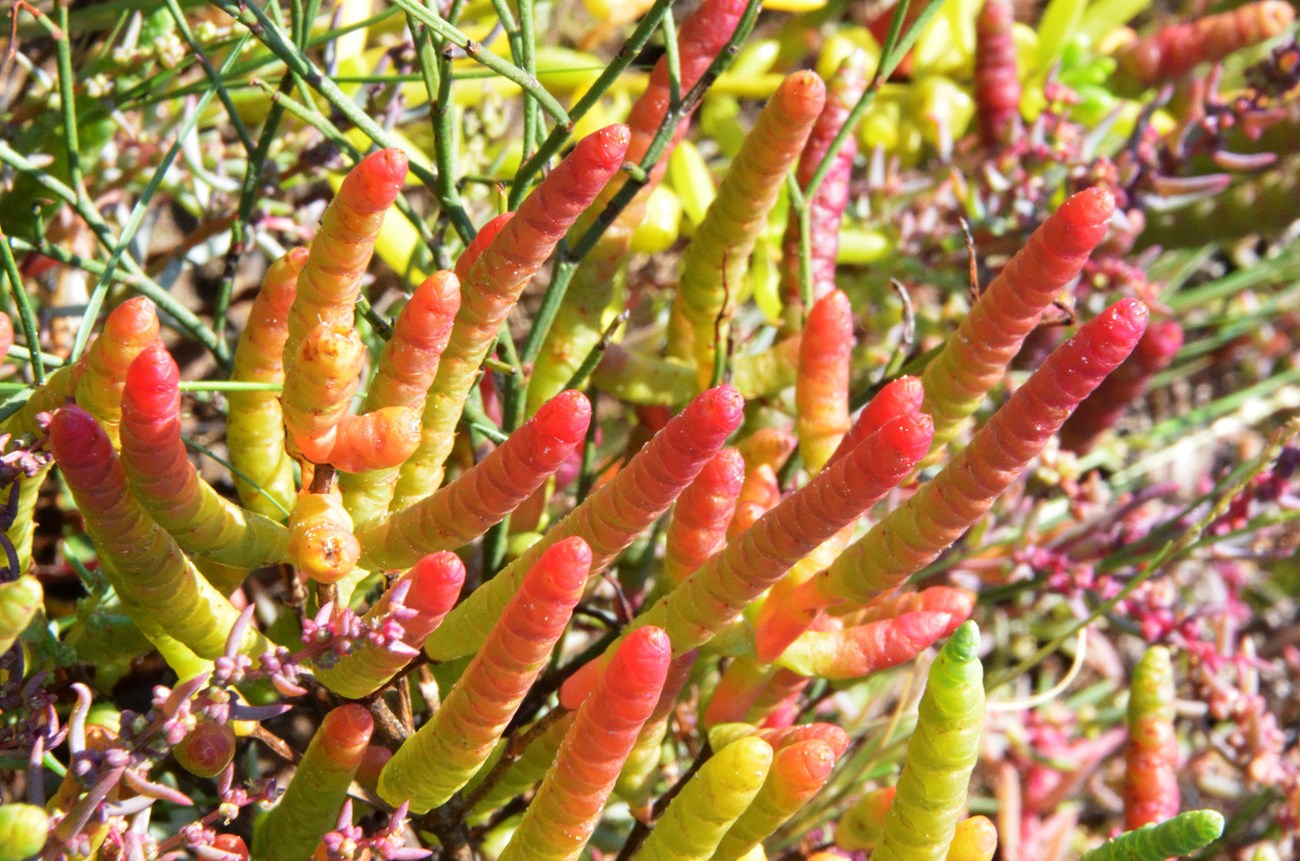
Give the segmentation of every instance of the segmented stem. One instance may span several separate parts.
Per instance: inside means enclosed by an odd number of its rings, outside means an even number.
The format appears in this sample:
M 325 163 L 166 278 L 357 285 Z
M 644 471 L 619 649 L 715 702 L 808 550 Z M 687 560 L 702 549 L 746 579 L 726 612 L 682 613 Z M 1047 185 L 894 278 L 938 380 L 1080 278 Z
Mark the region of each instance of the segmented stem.
M 985 709 L 982 667 L 978 658 L 979 632 L 973 621 L 963 624 L 945 645 L 930 670 L 927 685 L 918 709 L 917 724 L 910 741 L 897 791 L 886 817 L 879 846 L 873 852 L 874 861 L 944 861 L 966 801 L 968 780 L 977 759 Z
M 821 790 L 829 778 L 837 758 L 834 748 L 822 740 L 810 739 L 792 744 L 776 751 L 765 782 L 749 806 L 734 823 L 719 844 L 713 856 L 718 861 L 739 861 L 782 825 Z
M 1225 12 L 1203 17 L 1193 22 L 1170 25 L 1147 37 L 1134 40 L 1116 52 L 1120 67 L 1142 85 L 1151 86 L 1183 76 L 1202 63 L 1216 62 L 1239 50 L 1272 38 L 1286 31 L 1294 20 L 1295 10 L 1286 0 L 1258 0 Z
M 826 606 L 842 599 L 862 604 L 879 592 L 895 588 L 936 558 L 982 516 L 1039 452 L 1077 405 L 1132 351 L 1146 326 L 1147 308 L 1135 299 L 1120 301 L 1084 326 L 1049 358 L 936 477 L 887 515 L 825 571 L 807 582 L 801 599 L 814 606 Z M 812 600 L 811 592 L 823 597 Z
M 725 544 L 728 524 L 731 520 L 744 479 L 744 463 L 740 454 L 734 447 L 722 450 L 681 494 L 674 506 L 666 533 L 663 574 L 669 586 L 676 586 Z
M 1164 822 L 1146 825 L 1139 829 L 1121 834 L 1083 855 L 1079 861 L 1159 861 L 1188 854 L 1208 846 L 1221 836 L 1224 826 L 1224 817 L 1215 810 L 1195 810 L 1180 814 Z
M 851 354 L 854 343 L 852 307 L 844 293 L 833 289 L 817 301 L 809 313 L 801 343 L 798 377 L 796 383 L 797 430 L 801 457 L 809 473 L 815 473 L 827 463 L 850 427 L 849 387 Z
M 402 745 L 380 774 L 379 794 L 393 805 L 407 800 L 415 812 L 424 812 L 445 802 L 473 776 L 485 762 L 532 685 L 549 660 L 552 649 L 567 626 L 570 614 L 581 596 L 591 565 L 591 551 L 581 539 L 571 538 L 550 547 L 527 574 L 518 593 L 510 601 L 482 647 L 430 721 Z
M 292 461 L 285 449 L 285 435 L 280 400 L 276 392 L 238 390 L 227 393 L 228 409 L 226 439 L 237 493 L 244 507 L 281 522 L 291 508 L 296 493 Z M 288 333 L 288 315 L 295 296 L 298 276 L 310 254 L 304 247 L 290 251 L 270 265 L 267 271 L 235 350 L 231 380 L 282 385 L 284 379 L 283 352 Z
M 743 400 L 733 388 L 724 386 L 703 393 L 673 419 L 609 482 L 588 496 L 574 511 L 545 533 L 541 540 L 477 590 L 451 614 L 442 627 L 426 642 L 426 654 L 439 661 L 472 653 L 481 643 L 525 573 L 546 548 L 567 537 L 581 537 L 592 548 L 592 573 L 602 570 L 672 504 L 717 452 L 742 419 Z
M 596 687 L 580 707 L 553 764 L 508 845 L 499 856 L 499 861 L 569 861 L 578 858 L 595 828 L 609 794 L 642 727 L 655 708 L 668 671 L 671 647 L 664 631 L 650 627 L 638 629 L 622 641 Z
M 1125 826 L 1130 831 L 1147 824 L 1163 822 L 1178 814 L 1181 800 L 1178 778 L 1178 744 L 1174 726 L 1174 706 L 1175 690 L 1172 660 L 1167 648 L 1156 646 L 1148 649 L 1136 667 L 1132 682 L 1128 709 L 1129 745 L 1126 755 L 1126 768 L 1124 788 Z
M 767 103 L 730 167 L 704 219 L 682 258 L 682 272 L 673 314 L 681 320 L 674 332 L 690 339 L 699 387 L 706 386 L 714 374 L 715 341 L 725 344 L 741 285 L 748 267 L 748 259 L 787 174 L 793 166 L 825 101 L 825 85 L 813 72 L 803 71 L 789 75 Z
M 1007 366 L 1045 310 L 1068 282 L 1077 277 L 1091 252 L 1105 236 L 1115 203 L 1109 192 L 1095 187 L 1073 195 L 1031 235 L 1026 245 L 1011 259 L 980 297 L 944 348 L 927 366 L 921 377 L 925 392 L 922 409 L 933 416 L 936 429 L 936 453 L 958 432 L 960 423 L 975 411 L 987 393 L 1002 379 Z
M 420 426 L 418 414 L 423 408 L 428 390 L 436 374 L 440 357 L 447 344 L 454 319 L 460 304 L 460 281 L 452 272 L 437 272 L 421 283 L 404 306 L 393 324 L 393 333 L 380 355 L 374 376 L 369 386 L 364 408 L 366 412 L 389 407 L 405 407 L 417 411 L 416 438 L 418 444 Z M 340 485 L 347 509 L 357 523 L 364 524 L 387 512 L 400 474 L 399 468 L 393 467 L 340 476 Z M 461 255 L 463 261 L 469 254 L 468 250 Z M 480 231 L 475 241 L 483 237 Z
M 839 630 L 805 632 L 776 659 L 779 665 L 805 676 L 836 680 L 858 678 L 911 660 L 949 632 L 952 617 L 948 613 L 919 611 Z
M 315 674 L 318 680 L 336 694 L 353 700 L 365 697 L 387 684 L 412 658 L 454 605 L 465 579 L 464 565 L 454 553 L 444 551 L 427 556 L 419 561 L 413 569 L 393 584 L 364 616 L 364 621 L 371 626 L 379 625 L 392 612 L 395 595 L 406 593 L 400 604 L 415 614 L 401 622 L 402 632 L 401 642 L 409 652 L 379 646 L 367 639 L 358 643 L 354 650 L 343 656 L 331 667 L 316 669 Z
M 672 801 L 634 857 L 640 861 L 706 861 L 711 858 L 728 831 L 747 809 L 763 787 L 773 763 L 773 750 L 767 742 L 754 735 L 732 743 L 709 758 Z
M 360 565 L 368 569 L 393 569 L 408 566 L 426 553 L 457 548 L 486 532 L 537 490 L 569 456 L 585 435 L 591 415 L 590 405 L 580 392 L 570 391 L 558 395 L 479 464 L 426 499 L 359 529 L 357 537 L 364 549 Z
M 805 202 L 810 227 L 812 300 L 816 302 L 835 289 L 835 272 L 841 220 L 850 200 L 849 183 L 852 165 L 858 151 L 856 135 L 849 135 L 834 156 L 829 169 L 815 195 Z M 841 63 L 827 83 L 825 103 L 809 135 L 796 168 L 795 177 L 800 188 L 806 187 L 867 86 L 869 58 L 860 50 L 854 50 Z M 799 213 L 792 207 L 782 244 L 780 289 L 788 320 L 797 320 L 803 308 L 800 271 L 801 262 Z
M 444 463 L 451 450 L 456 426 L 481 364 L 498 337 L 502 323 L 533 275 L 537 272 L 578 216 L 588 207 L 621 163 L 630 138 L 626 126 L 612 125 L 584 138 L 527 198 L 515 215 L 479 257 L 461 283 L 461 302 L 448 344 L 441 357 L 437 373 L 425 404 L 421 445 L 403 467 L 392 507 L 399 509 L 430 494 L 441 482 Z
M 350 785 L 365 754 L 373 729 L 373 721 L 366 708 L 358 703 L 333 708 L 322 720 L 278 805 L 266 817 L 255 832 L 253 856 L 266 861 L 299 861 L 310 857 L 323 836 L 334 829 Z
M 169 532 L 183 550 L 205 556 L 224 565 L 254 568 L 287 560 L 288 531 L 281 524 L 229 502 L 199 476 L 190 460 L 181 435 L 179 370 L 170 353 L 158 342 L 138 354 L 128 370 L 122 399 L 121 462 L 134 495 L 157 524 Z M 238 583 L 218 584 L 226 592 Z
M 239 615 L 229 601 L 195 570 L 173 538 L 152 520 L 129 492 L 126 477 L 106 432 L 90 414 L 78 406 L 67 406 L 56 412 L 50 426 L 50 445 L 76 502 L 104 569 L 129 615 L 152 641 L 155 632 L 163 632 L 202 658 L 214 658 L 224 653 L 226 640 Z M 265 642 L 250 628 L 241 651 L 257 654 Z
M 1013 36 L 1014 10 L 1011 0 L 985 0 L 976 23 L 976 40 L 974 90 L 977 124 L 981 142 L 990 148 L 1010 143 L 1012 135 L 1018 124 L 1021 87 L 1018 75 L 1016 52 Z

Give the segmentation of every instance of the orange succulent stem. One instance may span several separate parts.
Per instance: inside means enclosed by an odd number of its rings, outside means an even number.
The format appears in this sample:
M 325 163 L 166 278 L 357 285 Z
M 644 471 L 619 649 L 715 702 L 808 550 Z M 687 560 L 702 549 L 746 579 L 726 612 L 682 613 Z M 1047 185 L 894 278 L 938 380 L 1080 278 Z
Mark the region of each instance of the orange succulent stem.
M 782 498 L 778 476 L 773 468 L 765 464 L 759 464 L 746 474 L 736 500 L 732 516 L 726 528 L 726 539 L 731 540 L 742 534 L 757 522 L 760 518 L 779 504 Z
M 545 533 L 541 540 L 472 593 L 426 643 L 425 652 L 436 660 L 446 660 L 475 651 L 530 567 L 546 548 L 567 537 L 581 537 L 592 548 L 592 572 L 603 570 L 652 523 L 659 518 L 721 448 L 727 437 L 738 427 L 743 416 L 743 400 L 733 388 L 726 385 L 703 393 L 674 418 L 608 482 L 585 498 L 576 509 Z
M 798 605 L 826 607 L 844 600 L 861 604 L 882 591 L 895 588 L 936 558 L 984 514 L 1046 444 L 1078 404 L 1130 354 L 1146 327 L 1147 308 L 1137 300 L 1121 300 L 1084 326 L 1049 358 L 936 477 L 887 515 L 827 569 L 800 587 Z
M 580 392 L 570 391 L 558 395 L 479 464 L 426 499 L 363 527 L 356 533 L 363 548 L 361 566 L 370 569 L 392 569 L 406 567 L 426 553 L 460 547 L 485 532 L 535 492 L 568 457 L 585 436 L 591 416 L 590 404 Z
M 859 625 L 898 617 L 907 613 L 923 612 L 948 614 L 951 618 L 948 627 L 941 636 L 948 636 L 970 617 L 976 602 L 976 593 L 963 588 L 939 585 L 916 591 L 882 595 L 851 614 L 852 623 Z
M 661 629 L 646 627 L 636 630 L 620 643 L 598 683 L 579 709 L 552 766 L 512 838 L 499 857 L 500 861 L 571 861 L 578 858 L 594 830 L 605 803 L 645 721 L 655 709 L 668 671 L 672 646 Z
M 808 315 L 801 343 L 796 393 L 797 427 L 800 455 L 808 473 L 815 473 L 827 463 L 850 427 L 849 389 L 851 352 L 854 344 L 852 308 L 847 297 L 840 291 L 832 289 L 816 301 Z
M 987 393 L 1003 378 L 1007 366 L 1045 310 L 1068 283 L 1078 275 L 1091 252 L 1105 236 L 1115 204 L 1110 192 L 1095 187 L 1073 195 L 1031 235 L 1028 241 L 983 292 L 957 330 L 920 376 L 926 393 L 922 408 L 934 417 L 936 432 L 935 456 L 958 432 L 961 422 L 976 410 Z
M 821 790 L 829 778 L 838 757 L 832 747 L 824 741 L 811 739 L 793 744 L 776 751 L 765 782 L 748 807 L 732 825 L 715 851 L 713 858 L 719 861 L 739 861 L 782 825 Z
M 768 598 L 760 608 L 755 624 L 755 647 L 758 660 L 770 663 L 792 642 L 813 624 L 822 605 L 801 603 L 800 597 L 809 578 L 837 558 L 851 539 L 853 521 L 849 521 L 811 554 L 794 566 L 788 575 L 774 585 Z M 917 408 L 922 396 L 921 386 L 915 378 L 905 377 L 887 384 L 864 408 L 856 421 L 842 440 L 821 472 L 829 472 L 851 456 L 885 427 L 905 417 L 919 415 Z
M 825 100 L 825 84 L 812 72 L 792 73 L 773 94 L 735 158 L 691 244 L 682 256 L 682 269 L 673 315 L 678 322 L 673 330 L 689 342 L 689 355 L 694 357 L 699 388 L 704 388 L 715 377 L 715 354 L 725 344 L 737 303 L 736 296 L 748 267 L 748 259 L 790 168 L 794 165 Z
M 440 357 L 449 339 L 453 321 L 460 304 L 460 281 L 452 272 L 437 272 L 419 285 L 394 322 L 392 335 L 380 355 L 363 409 L 367 413 L 385 408 L 404 407 L 415 411 L 415 440 L 418 445 L 420 428 L 419 413 L 423 408 L 427 392 L 436 374 Z M 349 512 L 357 523 L 364 524 L 387 512 L 400 474 L 398 465 L 356 474 L 345 472 L 340 478 L 340 487 Z M 462 256 L 462 261 L 470 254 L 468 249 Z M 481 231 L 475 241 L 485 234 Z
M 465 579 L 465 568 L 455 554 L 445 551 L 426 556 L 384 593 L 362 619 L 372 626 L 380 624 L 391 614 L 396 596 L 401 596 L 400 604 L 415 614 L 401 622 L 403 650 L 379 646 L 368 640 L 363 641 L 351 652 L 341 657 L 332 667 L 316 669 L 316 678 L 334 693 L 352 699 L 364 697 L 383 687 L 417 654 L 427 636 L 436 628 L 454 605 Z
M 244 507 L 282 522 L 293 503 L 295 492 L 292 460 L 284 449 L 285 434 L 280 399 L 274 391 L 241 391 L 228 392 L 227 442 L 237 492 Z M 283 352 L 288 333 L 288 315 L 296 293 L 297 280 L 309 254 L 306 248 L 292 250 L 271 264 L 267 271 L 235 350 L 231 378 L 237 381 L 282 384 L 284 380 Z
M 931 427 L 928 417 L 913 413 L 888 424 L 837 464 L 823 471 L 766 515 L 636 621 L 637 625 L 662 623 L 672 638 L 676 653 L 702 645 L 804 556 L 874 505 L 908 473 L 930 447 Z
M 226 565 L 254 568 L 287 560 L 288 531 L 277 522 L 231 503 L 200 478 L 189 457 L 181 435 L 179 370 L 166 348 L 156 342 L 137 356 L 128 370 L 122 399 L 121 444 L 122 465 L 134 494 L 156 523 L 168 531 L 183 549 Z M 239 583 L 218 584 L 225 592 Z
M 351 328 L 361 280 L 369 264 L 384 217 L 398 196 L 407 173 L 407 158 L 401 150 L 393 148 L 371 153 L 355 165 L 345 178 L 336 195 L 327 208 L 297 281 L 297 292 L 288 317 L 288 331 L 283 354 L 285 368 L 293 368 L 297 360 L 299 347 L 309 331 L 323 324 Z
M 450 337 L 425 404 L 421 445 L 402 468 L 393 507 L 399 509 L 431 493 L 441 482 L 444 462 L 451 450 L 458 421 L 481 364 L 499 336 L 502 323 L 533 275 L 538 271 L 578 216 L 587 208 L 621 164 L 630 138 L 626 126 L 612 125 L 586 137 L 524 201 L 517 213 L 476 260 L 462 282 L 462 299 Z
M 834 467 L 822 471 L 703 565 L 682 584 L 632 621 L 635 628 L 651 625 L 667 629 L 677 655 L 703 645 L 804 556 L 875 503 L 907 475 L 928 449 L 932 429 L 927 416 L 916 414 L 904 416 L 887 425 Z M 575 691 L 590 683 L 590 672 L 580 672 L 566 682 L 565 687 Z
M 836 680 L 862 678 L 873 673 L 911 660 L 956 627 L 949 613 L 918 611 L 839 630 L 810 631 L 803 634 L 777 658 L 777 664 L 805 676 Z
M 549 548 L 527 574 L 518 593 L 511 599 L 483 645 L 433 717 L 399 749 L 380 774 L 379 794 L 393 805 L 409 800 L 412 810 L 422 813 L 444 803 L 482 767 L 527 693 L 547 663 L 583 591 L 591 565 L 591 551 L 581 539 L 570 538 Z
M 1135 669 L 1129 696 L 1128 723 L 1130 740 L 1126 755 L 1124 790 L 1125 828 L 1131 831 L 1151 823 L 1160 823 L 1175 817 L 1180 809 L 1181 799 L 1178 778 L 1179 753 L 1174 724 L 1175 680 L 1169 649 L 1157 646 L 1147 650 Z
M 897 416 L 920 411 L 924 396 L 923 383 L 916 377 L 904 376 L 887 383 L 861 411 L 828 460 L 827 466 L 851 452 L 855 447 L 882 427 L 884 423 Z
M 744 479 L 744 464 L 740 453 L 733 447 L 721 451 L 683 492 L 676 502 L 666 531 L 663 576 L 670 586 L 676 586 L 725 544 L 727 525 L 732 518 Z
M 803 210 L 792 206 L 783 240 L 780 287 L 788 324 L 797 329 L 804 309 L 835 289 L 835 268 L 840 224 L 850 199 L 849 181 L 853 161 L 857 154 L 856 138 L 849 134 L 831 158 L 829 169 L 814 195 L 803 202 Z M 800 189 L 807 186 L 866 89 L 868 76 L 867 57 L 862 51 L 854 51 L 846 57 L 828 82 L 825 103 L 808 137 L 795 172 L 795 179 Z M 802 222 L 807 219 L 807 253 L 805 257 Z M 802 272 L 806 259 L 809 270 L 806 291 Z

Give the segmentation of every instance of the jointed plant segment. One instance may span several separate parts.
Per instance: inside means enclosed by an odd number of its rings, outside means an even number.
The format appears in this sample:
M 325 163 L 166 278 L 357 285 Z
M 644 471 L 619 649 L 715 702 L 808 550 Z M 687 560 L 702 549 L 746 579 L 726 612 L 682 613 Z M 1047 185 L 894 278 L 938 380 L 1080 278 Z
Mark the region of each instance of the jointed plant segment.
M 873 861 L 1153 861 L 1203 849 L 1263 861 L 1293 848 L 1300 767 L 1277 694 L 1296 664 L 1282 620 L 1292 615 L 1299 452 L 1292 444 L 1300 263 L 1284 212 L 1232 213 L 1240 201 L 1283 206 L 1289 143 L 1300 123 L 1300 58 L 1289 4 L 1263 0 L 1191 21 L 1123 0 L 1052 0 L 1041 11 L 999 0 L 927 0 L 878 14 L 813 0 L 587 3 L 256 2 L 85 4 L 18 4 L 0 78 L 0 265 L 11 315 L 0 313 L 0 526 L 0 861 L 45 861 L 580 861 L 810 861 L 869 851 Z M 1184 248 L 1216 217 L 1213 248 Z M 1182 797 L 1223 809 L 1181 812 Z

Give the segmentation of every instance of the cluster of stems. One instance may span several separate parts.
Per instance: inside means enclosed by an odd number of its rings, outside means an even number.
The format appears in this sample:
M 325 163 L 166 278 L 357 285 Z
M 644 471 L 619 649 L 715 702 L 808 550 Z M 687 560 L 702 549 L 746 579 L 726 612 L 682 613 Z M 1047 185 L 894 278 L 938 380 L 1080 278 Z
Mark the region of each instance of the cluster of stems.
M 838 778 L 840 813 L 827 840 L 880 861 L 990 861 L 998 845 L 991 820 L 965 814 L 968 785 L 979 754 L 986 707 L 974 571 L 963 583 L 909 584 L 972 531 L 1060 433 L 1062 448 L 1085 453 L 1179 351 L 1183 330 L 1170 319 L 1147 328 L 1147 305 L 1123 298 L 1085 322 L 1006 396 L 1001 387 L 1026 341 L 1107 236 L 1116 202 L 1109 188 L 1091 186 L 1063 200 L 996 276 L 915 377 L 890 371 L 855 418 L 851 406 L 863 309 L 835 285 L 835 261 L 857 150 L 852 128 L 882 85 L 862 51 L 851 51 L 828 82 L 805 70 L 777 81 L 686 248 L 660 328 L 664 349 L 608 344 L 632 237 L 699 98 L 757 6 L 732 0 L 706 0 L 684 22 L 627 120 L 589 133 L 533 187 L 512 190 L 510 211 L 474 230 L 463 208 L 464 251 L 417 285 L 377 346 L 357 320 L 366 275 L 406 181 L 409 157 L 393 146 L 364 155 L 342 181 L 308 248 L 291 250 L 270 264 L 232 357 L 226 438 L 236 501 L 205 479 L 188 455 L 180 371 L 148 299 L 119 303 L 79 360 L 58 368 L 4 424 L 6 433 L 43 434 L 81 516 L 112 599 L 184 684 L 167 728 L 177 763 L 230 797 L 245 735 L 292 753 L 261 721 L 289 709 L 239 702 L 274 691 L 321 716 L 275 806 L 256 824 L 248 857 L 276 861 L 424 855 L 397 846 L 409 812 L 419 840 L 435 835 L 444 859 L 473 858 L 469 844 L 517 815 L 496 858 L 577 860 L 601 827 L 610 800 L 624 800 L 635 817 L 619 859 L 764 859 Z M 1170 654 L 1156 647 L 1139 664 L 1130 699 L 1125 824 L 1129 831 L 1085 857 L 1148 861 L 1207 845 L 1223 826 L 1208 810 L 1180 814 Z M 910 662 L 935 648 L 898 785 L 843 799 L 843 775 L 860 762 L 847 730 L 820 720 L 821 694 Z M 1265 0 L 1128 46 L 1119 61 L 1145 84 L 1183 72 L 1291 19 Z M 1020 92 L 1009 2 L 988 0 L 979 19 L 975 71 L 980 139 L 988 150 L 1008 147 L 1019 124 Z M 784 190 L 792 200 L 778 279 L 785 311 L 768 350 L 733 356 L 748 268 Z M 131 805 L 129 769 L 78 751 L 78 769 L 49 809 L 62 846 L 105 831 L 86 809 Z M 41 465 L 12 492 L 11 575 L 0 580 L 0 655 L 10 651 L 43 599 L 27 568 Z M 553 288 L 519 351 L 509 317 L 553 257 Z M 401 4 L 422 31 L 495 58 L 432 8 Z M 614 433 L 598 416 L 612 394 L 640 407 L 646 435 Z M 0 860 L 9 832 L 46 828 L 40 806 L 0 805 Z M 658 766 L 698 726 L 694 765 L 670 783 Z M 390 816 L 383 831 L 361 838 L 353 801 Z M 289 612 L 267 613 L 268 567 L 278 570 Z M 565 112 L 539 97 L 528 72 L 530 146 L 540 110 Z M 627 448 L 597 470 L 602 434 Z M 136 795 L 172 799 L 167 786 L 131 785 Z M 235 10 L 277 33 L 261 9 Z M 209 842 L 205 859 L 240 857 Z M 966 421 L 987 408 L 988 417 L 966 438 Z

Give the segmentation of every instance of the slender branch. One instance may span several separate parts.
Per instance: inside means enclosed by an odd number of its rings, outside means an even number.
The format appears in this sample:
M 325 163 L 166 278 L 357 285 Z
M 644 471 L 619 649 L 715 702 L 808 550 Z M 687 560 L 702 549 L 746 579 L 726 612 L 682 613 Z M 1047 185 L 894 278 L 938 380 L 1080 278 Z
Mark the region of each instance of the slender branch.
M 454 26 L 414 0 L 394 0 L 394 4 L 403 9 L 409 17 L 428 27 L 443 39 L 462 50 L 471 58 L 519 86 L 527 94 L 536 100 L 543 110 L 562 126 L 571 127 L 570 117 L 561 105 L 538 81 L 536 77 L 508 62 L 470 38 Z M 225 5 L 229 0 L 217 0 Z

